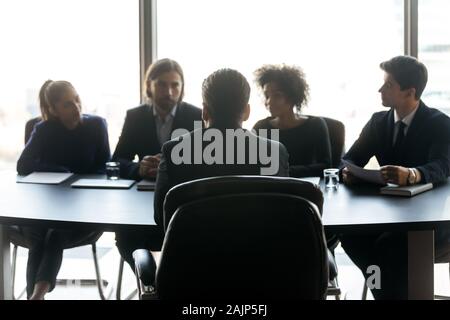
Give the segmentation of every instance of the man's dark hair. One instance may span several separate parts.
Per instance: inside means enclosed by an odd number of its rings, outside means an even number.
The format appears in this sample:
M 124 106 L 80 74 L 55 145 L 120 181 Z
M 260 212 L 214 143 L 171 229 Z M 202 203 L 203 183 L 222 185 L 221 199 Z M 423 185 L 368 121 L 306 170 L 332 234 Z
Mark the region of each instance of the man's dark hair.
M 207 106 L 211 121 L 214 125 L 227 126 L 236 126 L 240 121 L 245 108 L 248 104 L 250 95 L 250 85 L 244 76 L 236 70 L 228 69 L 220 69 L 211 74 L 203 81 L 202 88 L 202 93 L 203 101 Z
M 428 74 L 427 69 L 424 64 L 419 61 L 415 58 L 410 56 L 397 56 L 393 58 L 380 64 L 380 68 L 391 75 L 398 82 L 402 91 L 403 90 L 414 88 L 416 91 L 415 96 L 416 100 L 419 100 L 424 90 L 427 83 L 428 78 Z
M 273 82 L 278 86 L 280 90 L 296 108 L 299 113 L 303 105 L 306 105 L 309 97 L 309 87 L 305 79 L 305 75 L 302 69 L 296 66 L 290 66 L 282 64 L 283 65 L 265 65 L 258 69 L 254 73 L 256 78 L 255 80 L 261 89 L 268 83 Z
M 164 73 L 174 71 L 180 75 L 182 83 L 181 95 L 180 96 L 180 101 L 182 101 L 184 94 L 184 74 L 182 69 L 180 65 L 174 60 L 166 58 L 158 60 L 150 65 L 145 74 L 144 92 L 147 96 L 147 97 L 151 98 L 149 88 L 147 83 L 149 80 L 153 81 L 157 79 L 161 75 Z

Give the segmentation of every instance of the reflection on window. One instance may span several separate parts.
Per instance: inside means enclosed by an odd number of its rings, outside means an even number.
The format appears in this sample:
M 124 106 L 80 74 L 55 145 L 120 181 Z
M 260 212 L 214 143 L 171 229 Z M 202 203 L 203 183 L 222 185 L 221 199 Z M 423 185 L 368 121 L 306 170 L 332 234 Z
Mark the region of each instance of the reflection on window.
M 111 148 L 115 147 L 127 108 L 139 105 L 139 30 L 138 26 L 139 9 L 137 1 L 120 0 L 112 1 L 105 0 L 85 1 L 67 0 L 63 1 L 53 0 L 0 1 L 0 30 L 1 34 L 0 85 L 1 90 L 0 107 L 0 168 L 13 167 L 23 147 L 25 121 L 39 114 L 38 99 L 38 90 L 45 80 L 67 80 L 73 83 L 79 93 L 83 103 L 84 112 L 97 114 L 107 119 L 110 136 Z
M 335 1 L 327 0 L 279 0 L 243 1 L 239 0 L 201 1 L 165 0 L 158 2 L 158 58 L 169 57 L 178 61 L 185 71 L 186 83 L 185 101 L 201 106 L 201 82 L 214 70 L 224 67 L 235 68 L 244 74 L 252 85 L 251 118 L 244 126 L 250 129 L 256 121 L 269 115 L 263 105 L 262 96 L 254 85 L 253 71 L 264 64 L 271 63 L 297 64 L 304 69 L 311 89 L 311 100 L 304 113 L 331 117 L 344 121 L 347 131 L 347 147 L 355 140 L 372 113 L 382 108 L 377 90 L 382 85 L 383 75 L 379 68 L 380 62 L 403 53 L 403 0 L 370 1 L 350 0 Z
M 419 50 L 418 54 L 419 58 L 428 68 L 428 83 L 422 97 L 424 102 L 431 107 L 438 108 L 450 116 L 450 32 L 450 28 L 448 12 L 450 11 L 450 1 L 428 0 L 419 0 Z

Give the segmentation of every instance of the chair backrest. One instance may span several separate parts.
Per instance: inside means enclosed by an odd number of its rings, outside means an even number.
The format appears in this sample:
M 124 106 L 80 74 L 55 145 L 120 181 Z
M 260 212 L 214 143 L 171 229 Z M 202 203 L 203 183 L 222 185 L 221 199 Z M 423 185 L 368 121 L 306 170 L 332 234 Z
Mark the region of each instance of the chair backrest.
M 343 123 L 337 120 L 325 117 L 322 117 L 326 123 L 328 128 L 331 148 L 332 162 L 332 167 L 337 168 L 341 161 L 341 159 L 344 154 L 345 150 L 344 151 L 345 145 L 345 127 Z
M 40 117 L 36 117 L 27 121 L 26 125 L 25 126 L 25 144 L 27 143 L 30 137 L 35 125 L 43 119 Z
M 156 290 L 160 299 L 243 299 L 247 298 L 286 299 L 324 299 L 328 280 L 328 260 L 325 241 L 319 212 L 316 205 L 300 196 L 283 190 L 294 190 L 292 179 L 262 177 L 265 181 L 278 179 L 279 191 L 265 191 L 260 188 L 260 181 L 255 181 L 254 191 L 246 180 L 254 177 L 233 177 L 240 192 L 236 192 L 216 194 L 205 187 L 205 195 L 180 205 L 173 216 L 167 229 L 156 279 Z M 194 189 L 199 193 L 199 185 L 206 181 L 196 180 L 191 182 Z M 226 191 L 230 177 L 219 177 L 224 182 Z M 214 178 L 208 178 L 205 186 L 210 186 Z M 297 180 L 303 187 L 304 183 Z
M 166 230 L 169 222 L 177 209 L 182 205 L 188 202 L 202 199 L 206 197 L 216 196 L 225 194 L 260 193 L 278 193 L 289 194 L 302 197 L 316 205 L 320 214 L 322 214 L 323 202 L 323 195 L 319 188 L 314 184 L 294 178 L 282 177 L 256 176 L 223 176 L 221 177 L 214 177 L 195 180 L 180 184 L 170 189 L 165 198 L 164 205 L 164 229 Z

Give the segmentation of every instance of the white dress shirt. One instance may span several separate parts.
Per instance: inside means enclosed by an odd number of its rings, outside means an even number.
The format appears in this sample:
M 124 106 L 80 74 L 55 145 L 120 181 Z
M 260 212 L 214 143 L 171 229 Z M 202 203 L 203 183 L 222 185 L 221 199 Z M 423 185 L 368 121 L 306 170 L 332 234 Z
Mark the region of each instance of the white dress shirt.
M 404 136 L 406 137 L 409 127 L 412 122 L 418 108 L 417 106 L 415 109 L 402 119 L 401 120 L 396 110 L 394 113 L 394 129 L 393 140 L 393 144 L 395 144 L 396 139 L 398 132 L 398 127 L 399 129 L 398 122 L 401 121 L 405 124 L 404 131 Z
M 170 139 L 173 125 L 173 123 L 176 113 L 177 109 L 177 105 L 175 105 L 172 109 L 170 113 L 163 120 L 161 117 L 158 113 L 155 106 L 153 106 L 153 113 L 155 120 L 157 137 L 159 142 L 161 146 Z

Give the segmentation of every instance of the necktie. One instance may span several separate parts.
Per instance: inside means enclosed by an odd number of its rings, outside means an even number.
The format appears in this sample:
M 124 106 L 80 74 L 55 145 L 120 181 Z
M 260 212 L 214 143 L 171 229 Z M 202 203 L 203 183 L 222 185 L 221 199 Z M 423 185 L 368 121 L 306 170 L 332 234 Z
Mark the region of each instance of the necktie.
M 397 122 L 397 127 L 398 127 L 396 139 L 393 148 L 393 152 L 395 159 L 399 160 L 401 157 L 403 144 L 404 138 L 405 137 L 404 130 L 406 126 L 402 121 L 398 121 L 400 122 Z

